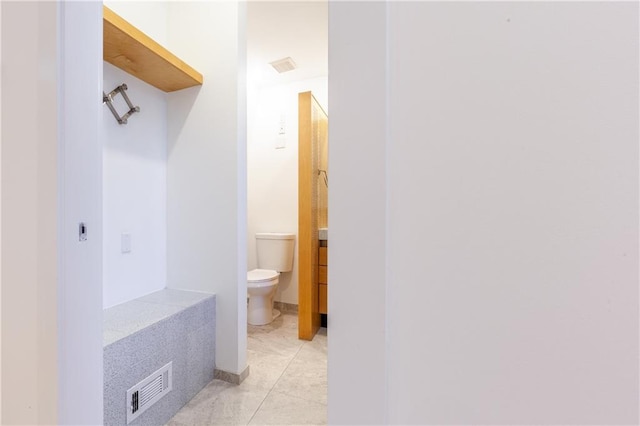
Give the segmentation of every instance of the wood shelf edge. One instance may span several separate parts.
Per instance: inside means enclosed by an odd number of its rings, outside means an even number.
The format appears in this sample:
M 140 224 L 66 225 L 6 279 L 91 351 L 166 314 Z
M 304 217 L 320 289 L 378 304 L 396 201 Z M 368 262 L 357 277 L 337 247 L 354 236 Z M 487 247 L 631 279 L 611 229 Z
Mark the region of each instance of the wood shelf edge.
M 103 59 L 130 74 L 166 92 L 170 92 L 194 86 L 203 84 L 203 75 L 134 26 L 107 7 L 103 5 Z

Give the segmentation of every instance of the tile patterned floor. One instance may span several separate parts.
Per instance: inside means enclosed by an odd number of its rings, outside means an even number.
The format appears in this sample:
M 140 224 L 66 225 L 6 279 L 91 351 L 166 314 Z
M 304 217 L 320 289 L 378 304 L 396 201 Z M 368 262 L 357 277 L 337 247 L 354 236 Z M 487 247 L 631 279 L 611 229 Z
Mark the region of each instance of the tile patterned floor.
M 166 426 L 199 426 L 219 424 L 234 425 L 298 425 L 327 424 L 327 332 L 323 327 L 311 342 L 297 340 L 297 315 L 283 314 L 270 325 L 258 327 L 248 326 L 248 360 L 250 367 L 250 375 L 241 385 L 234 385 L 218 380 L 213 380 L 172 418 Z

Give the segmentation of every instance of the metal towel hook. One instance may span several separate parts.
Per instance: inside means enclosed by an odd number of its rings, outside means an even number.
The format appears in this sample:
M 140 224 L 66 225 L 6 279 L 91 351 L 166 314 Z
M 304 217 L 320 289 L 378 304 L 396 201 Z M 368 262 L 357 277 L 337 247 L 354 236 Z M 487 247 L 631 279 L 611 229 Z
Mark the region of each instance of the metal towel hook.
M 136 112 L 140 112 L 140 108 L 137 106 L 134 107 L 126 93 L 127 88 L 126 84 L 122 84 L 109 93 L 108 95 L 103 92 L 103 104 L 106 103 L 109 108 L 119 124 L 127 124 L 127 120 L 132 114 Z M 120 93 L 129 107 L 129 111 L 121 117 L 116 110 L 113 105 L 113 98 L 116 94 Z

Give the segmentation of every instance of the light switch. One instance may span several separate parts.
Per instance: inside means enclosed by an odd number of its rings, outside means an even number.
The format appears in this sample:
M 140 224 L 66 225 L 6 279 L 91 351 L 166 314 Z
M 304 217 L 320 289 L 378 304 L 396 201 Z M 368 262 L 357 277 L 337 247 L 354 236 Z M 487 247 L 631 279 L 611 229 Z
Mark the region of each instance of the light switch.
M 279 129 L 278 134 L 282 135 L 286 134 L 286 119 L 285 114 L 281 114 L 280 117 L 279 125 Z
M 279 127 L 278 133 L 275 140 L 275 148 L 277 149 L 281 149 L 286 147 L 286 128 L 285 115 L 281 114 L 280 118 Z
M 121 236 L 121 252 L 124 253 L 130 253 L 131 251 L 131 234 L 127 233 L 122 233 Z

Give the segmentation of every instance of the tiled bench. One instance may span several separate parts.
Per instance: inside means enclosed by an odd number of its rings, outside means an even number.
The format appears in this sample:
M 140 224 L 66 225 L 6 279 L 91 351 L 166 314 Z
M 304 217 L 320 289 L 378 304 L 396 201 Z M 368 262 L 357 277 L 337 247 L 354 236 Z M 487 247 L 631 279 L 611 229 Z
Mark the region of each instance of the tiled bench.
M 166 289 L 104 310 L 104 425 L 126 425 L 127 404 L 126 397 L 127 390 L 169 362 L 173 361 L 173 375 L 172 390 L 129 424 L 139 425 L 163 425 L 185 404 L 213 379 L 215 366 L 215 295 L 212 294 Z

